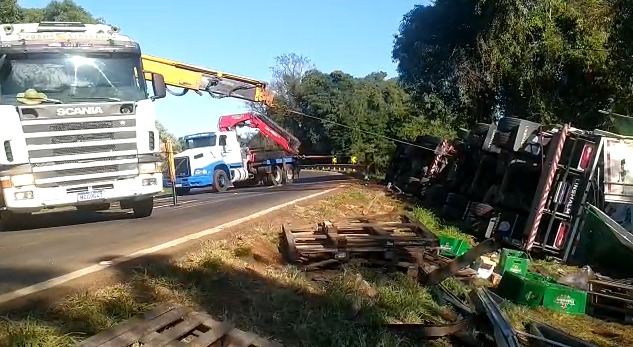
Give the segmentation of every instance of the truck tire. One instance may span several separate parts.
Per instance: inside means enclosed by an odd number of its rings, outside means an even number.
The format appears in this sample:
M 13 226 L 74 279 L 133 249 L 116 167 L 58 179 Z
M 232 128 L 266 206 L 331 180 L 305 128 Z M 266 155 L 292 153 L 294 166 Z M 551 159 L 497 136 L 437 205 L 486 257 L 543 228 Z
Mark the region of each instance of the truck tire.
M 277 165 L 275 165 L 271 176 L 273 185 L 277 186 L 282 184 L 283 182 L 283 172 L 281 167 Z
M 287 184 L 291 184 L 294 183 L 295 177 L 295 171 L 292 165 L 286 164 L 285 163 L 286 178 L 286 182 Z
M 133 207 L 132 205 L 133 213 L 135 218 L 145 218 L 151 216 L 153 209 L 154 201 L 153 197 L 149 197 L 151 198 L 147 198 L 133 202 Z
M 512 117 L 503 117 L 499 119 L 497 126 L 498 131 L 503 132 L 510 132 L 520 125 L 522 120 L 523 119 Z
M 490 124 L 484 123 L 477 123 L 472 127 L 471 132 L 476 135 L 483 136 L 485 136 L 488 132 L 490 128 Z
M 228 188 L 230 183 L 228 176 L 225 171 L 220 169 L 216 169 L 214 172 L 213 181 L 213 187 L 215 191 L 219 192 L 223 192 L 227 191 Z

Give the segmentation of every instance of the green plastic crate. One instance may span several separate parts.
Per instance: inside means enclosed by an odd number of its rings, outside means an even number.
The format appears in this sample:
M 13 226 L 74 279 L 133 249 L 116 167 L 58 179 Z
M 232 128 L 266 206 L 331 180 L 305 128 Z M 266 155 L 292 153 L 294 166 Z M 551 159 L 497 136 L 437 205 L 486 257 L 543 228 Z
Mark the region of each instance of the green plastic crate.
M 526 253 L 519 251 L 508 249 L 502 249 L 499 264 L 497 268 L 499 274 L 503 275 L 507 271 L 524 275 L 528 272 L 529 264 L 529 259 Z
M 471 248 L 465 240 L 442 236 L 439 237 L 440 246 L 442 249 L 440 252 L 441 255 L 449 257 L 455 257 L 460 256 L 467 252 Z
M 553 279 L 529 272 L 524 275 L 519 274 L 508 271 L 504 275 L 499 283 L 498 290 L 499 295 L 518 304 L 534 307 L 541 306 L 560 312 L 577 315 L 584 314 L 586 306 L 587 292 L 567 286 L 559 284 Z

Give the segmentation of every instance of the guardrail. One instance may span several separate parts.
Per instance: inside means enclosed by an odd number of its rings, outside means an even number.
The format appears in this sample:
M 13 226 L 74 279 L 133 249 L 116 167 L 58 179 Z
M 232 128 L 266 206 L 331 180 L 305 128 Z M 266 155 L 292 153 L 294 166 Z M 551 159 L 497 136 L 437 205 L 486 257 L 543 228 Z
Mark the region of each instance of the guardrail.
M 350 173 L 354 173 L 358 172 L 363 173 L 367 170 L 365 165 L 351 164 L 314 164 L 312 165 L 300 165 L 302 170 L 309 170 L 328 171 Z

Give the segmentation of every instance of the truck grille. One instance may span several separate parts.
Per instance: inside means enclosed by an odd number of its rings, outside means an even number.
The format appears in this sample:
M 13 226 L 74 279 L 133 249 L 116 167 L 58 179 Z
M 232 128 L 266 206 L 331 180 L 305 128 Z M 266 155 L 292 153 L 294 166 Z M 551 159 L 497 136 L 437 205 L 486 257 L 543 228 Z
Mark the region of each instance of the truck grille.
M 22 120 L 22 126 L 33 171 L 36 186 L 43 187 L 66 186 L 107 181 L 137 176 L 138 170 L 136 127 L 136 115 L 132 114 L 121 115 L 82 116 L 78 118 L 50 118 Z M 102 121 L 98 118 L 108 118 Z
M 190 166 L 189 159 L 188 157 L 178 157 L 174 159 L 175 173 L 176 177 L 186 177 L 191 176 Z

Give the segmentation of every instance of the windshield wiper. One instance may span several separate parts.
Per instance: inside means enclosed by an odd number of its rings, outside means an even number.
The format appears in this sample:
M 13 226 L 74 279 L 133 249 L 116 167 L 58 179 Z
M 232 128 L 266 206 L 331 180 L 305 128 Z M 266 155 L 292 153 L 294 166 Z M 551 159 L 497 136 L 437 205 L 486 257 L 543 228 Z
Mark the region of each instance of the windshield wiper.
M 113 101 L 117 102 L 122 100 L 121 99 L 112 97 L 82 97 L 72 96 L 70 97 L 74 100 L 102 100 Z

